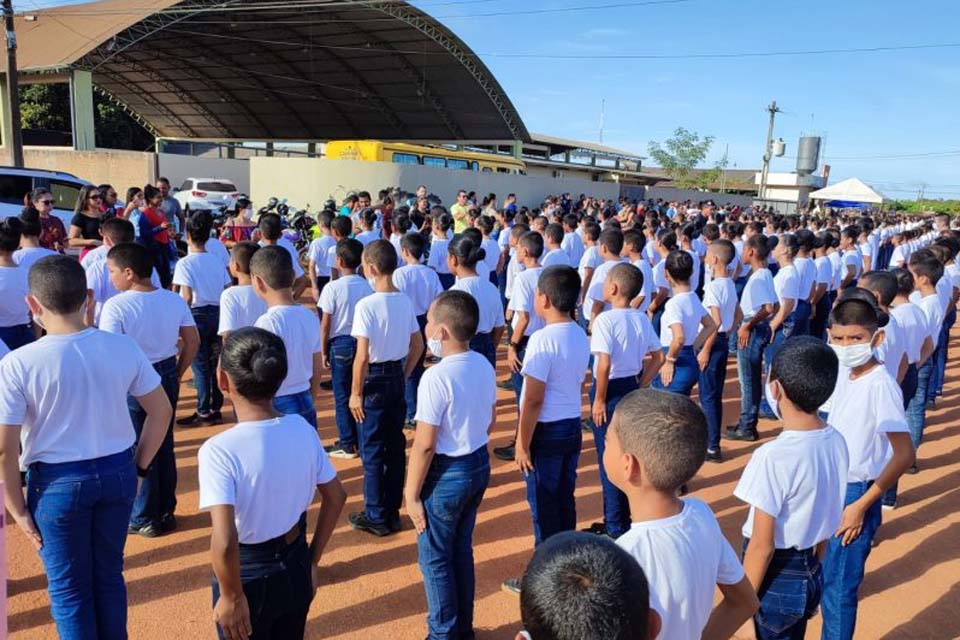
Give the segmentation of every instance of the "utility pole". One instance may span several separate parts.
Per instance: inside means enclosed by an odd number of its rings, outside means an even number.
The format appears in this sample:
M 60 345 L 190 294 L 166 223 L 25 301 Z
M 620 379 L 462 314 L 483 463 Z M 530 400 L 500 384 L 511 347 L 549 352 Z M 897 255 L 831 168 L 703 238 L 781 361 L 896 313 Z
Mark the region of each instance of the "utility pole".
M 599 144 L 603 145 L 603 138 L 605 122 L 605 99 L 602 99 L 601 104 L 601 108 L 599 128 Z
M 14 26 L 14 16 L 12 4 L 12 0 L 3 0 L 3 9 L 6 33 L 7 56 L 6 65 L 7 103 L 4 107 L 9 110 L 11 121 L 11 140 L 4 140 L 3 143 L 9 146 L 11 153 L 10 161 L 14 167 L 23 167 L 24 163 L 22 143 L 21 122 L 19 103 L 18 77 L 16 57 L 16 36 Z
M 728 153 L 729 145 L 728 142 L 725 146 L 725 150 L 721 164 L 721 174 L 720 193 L 725 193 L 725 173 L 728 161 Z
M 760 199 L 765 199 L 766 195 L 770 161 L 772 157 L 772 150 L 775 115 L 781 111 L 773 100 L 767 109 L 770 115 L 769 124 L 762 167 L 760 188 L 758 194 Z

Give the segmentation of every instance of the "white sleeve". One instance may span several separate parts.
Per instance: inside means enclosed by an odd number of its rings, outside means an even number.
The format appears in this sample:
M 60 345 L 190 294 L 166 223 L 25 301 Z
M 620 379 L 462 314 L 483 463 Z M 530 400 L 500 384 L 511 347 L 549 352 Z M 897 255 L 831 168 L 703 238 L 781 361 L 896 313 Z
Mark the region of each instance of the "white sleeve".
M 712 286 L 714 281 L 713 281 L 704 289 L 703 307 L 709 310 L 710 307 L 721 307 L 721 305 Z
M 596 277 L 596 272 L 595 272 L 585 297 L 595 301 L 603 301 L 603 290 L 605 277 L 601 279 Z
M 323 485 L 333 481 L 337 476 L 336 470 L 330 460 L 319 439 L 314 440 L 317 453 L 317 468 L 316 485 Z M 313 432 L 314 431 L 308 423 L 306 426 Z
M 548 380 L 554 356 L 549 349 L 545 349 L 541 344 L 542 341 L 534 339 L 539 336 L 535 333 L 529 343 L 524 358 L 521 373 L 522 376 L 528 376 L 545 383 Z
M 717 542 L 720 547 L 719 552 L 719 562 L 717 570 L 717 583 L 724 585 L 731 585 L 739 583 L 744 578 L 745 574 L 743 567 L 730 544 L 717 525 L 716 531 L 717 538 Z
M 417 393 L 417 405 L 416 420 L 438 428 L 442 425 L 446 407 L 450 405 L 453 399 L 449 397 L 438 375 L 430 375 L 435 372 L 431 369 L 426 372 L 421 380 Z
M 221 450 L 207 442 L 200 449 L 198 453 L 199 501 L 198 506 L 200 510 L 207 510 L 214 506 L 221 505 L 236 505 L 236 480 L 232 473 L 232 466 L 227 456 Z
M 182 259 L 177 261 L 174 270 L 172 284 L 179 286 L 184 286 L 193 287 L 192 280 L 186 266 L 187 262 Z
M 775 518 L 779 516 L 783 505 L 783 497 L 779 481 L 770 457 L 765 450 L 761 448 L 756 451 L 746 466 L 734 491 L 734 496 L 754 507 Z
M 326 314 L 334 315 L 336 311 L 336 300 L 334 294 L 335 287 L 330 285 L 324 287 L 320 294 L 320 298 L 318 305 L 322 311 Z
M 799 299 L 799 277 L 793 274 L 789 274 L 784 279 L 782 290 L 780 295 L 785 299 L 791 299 L 795 300 Z
M 613 338 L 610 331 L 611 328 L 607 319 L 610 314 L 602 314 L 595 320 L 590 343 L 590 348 L 592 353 L 612 354 Z
M 527 284 L 526 278 L 519 278 L 514 276 L 512 295 L 509 302 L 508 308 L 512 310 L 526 312 L 530 314 L 534 313 L 534 299 L 533 292 Z
M 176 296 L 176 302 L 181 308 L 181 317 L 179 322 L 179 326 L 182 327 L 196 326 L 196 323 L 189 305 L 180 296 Z
M 220 300 L 220 306 L 218 330 L 218 335 L 235 330 L 237 327 L 237 319 L 236 304 L 232 296 L 228 294 L 231 289 L 225 289 L 221 295 Z
M 872 406 L 877 424 L 877 433 L 896 433 L 908 431 L 902 396 L 898 385 L 893 380 L 892 384 L 885 385 L 886 389 L 880 385 L 876 385 L 871 388 Z
M 370 338 L 373 330 L 373 319 L 367 309 L 367 305 L 359 304 L 355 307 L 354 316 L 354 320 L 351 335 L 357 338 Z
M 25 419 L 28 407 L 28 401 L 22 383 L 23 373 L 21 364 L 15 357 L 5 357 L 0 363 L 0 424 L 13 425 L 22 425 Z
M 124 333 L 122 324 L 122 320 L 120 312 L 115 303 L 115 299 L 111 299 L 103 304 L 98 324 L 98 328 L 109 333 L 120 334 Z

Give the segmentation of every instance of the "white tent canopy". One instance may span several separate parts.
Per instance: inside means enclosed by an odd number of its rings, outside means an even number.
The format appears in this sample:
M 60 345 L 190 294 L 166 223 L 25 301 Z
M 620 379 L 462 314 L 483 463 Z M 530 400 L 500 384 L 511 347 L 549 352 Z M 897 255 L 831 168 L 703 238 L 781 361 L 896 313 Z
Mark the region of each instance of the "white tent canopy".
M 886 198 L 864 182 L 857 178 L 851 178 L 810 193 L 809 198 L 814 200 L 856 202 L 862 203 L 881 204 Z

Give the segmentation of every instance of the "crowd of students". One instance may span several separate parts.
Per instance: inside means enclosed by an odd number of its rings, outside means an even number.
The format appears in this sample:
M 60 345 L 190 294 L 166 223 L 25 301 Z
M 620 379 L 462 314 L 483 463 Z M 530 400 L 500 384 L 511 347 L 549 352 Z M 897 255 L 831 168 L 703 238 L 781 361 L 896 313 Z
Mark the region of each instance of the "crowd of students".
M 54 620 L 62 638 L 125 638 L 126 598 L 121 566 L 125 535 L 160 536 L 177 528 L 173 416 L 183 376 L 192 367 L 198 407 L 180 427 L 222 423 L 224 396 L 230 397 L 237 424 L 204 442 L 199 455 L 200 508 L 211 512 L 214 613 L 220 638 L 302 638 L 322 555 L 347 498 L 328 457 L 362 460 L 364 508 L 348 515 L 350 527 L 381 538 L 401 531 L 403 507 L 416 530 L 430 638 L 473 638 L 474 580 L 472 534 L 490 477 L 489 437 L 496 420 L 496 356 L 502 341 L 518 412 L 514 441 L 491 450 L 495 457 L 514 462 L 525 483 L 536 552 L 523 576 L 505 576 L 504 589 L 519 593 L 525 637 L 535 640 L 586 638 L 802 638 L 809 618 L 820 608 L 825 639 L 853 637 L 859 586 L 884 507 L 894 508 L 899 476 L 914 471 L 927 410 L 941 393 L 960 283 L 960 243 L 947 218 L 905 219 L 891 214 L 781 216 L 771 212 L 666 203 L 620 203 L 550 198 L 532 212 L 487 196 L 483 210 L 463 190 L 451 210 L 428 205 L 424 190 L 410 206 L 323 211 L 304 271 L 275 214 L 262 215 L 251 240 L 219 242 L 206 211 L 184 219 L 187 256 L 160 255 L 122 214 L 99 223 L 100 241 L 80 261 L 40 247 L 41 226 L 34 208 L 0 222 L 0 340 L 7 351 L 0 362 L 0 451 L 8 512 L 38 549 L 46 571 Z M 739 555 L 725 538 L 709 505 L 684 493 L 704 462 L 722 462 L 721 440 L 758 441 L 760 417 L 780 421 L 782 432 L 755 450 L 733 494 L 749 506 Z M 604 518 L 578 535 L 575 493 L 584 432 L 592 432 L 599 463 Z M 724 384 L 733 354 L 742 393 L 738 423 L 723 426 Z M 333 397 L 337 440 L 322 447 L 314 402 L 329 390 Z M 306 513 L 319 491 L 320 511 L 308 542 Z M 583 421 L 582 390 L 589 370 L 589 408 Z M 316 314 L 300 300 L 309 287 Z M 415 429 L 409 453 L 404 428 Z

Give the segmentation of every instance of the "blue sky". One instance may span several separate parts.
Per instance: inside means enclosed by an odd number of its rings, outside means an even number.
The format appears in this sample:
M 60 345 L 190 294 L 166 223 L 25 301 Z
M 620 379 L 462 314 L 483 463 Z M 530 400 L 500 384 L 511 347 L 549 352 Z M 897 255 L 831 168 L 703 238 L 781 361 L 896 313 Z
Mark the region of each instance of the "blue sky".
M 889 0 L 773 0 L 699 0 L 530 15 L 480 16 L 474 14 L 615 4 L 617 0 L 414 0 L 413 4 L 438 17 L 482 57 L 513 101 L 531 131 L 597 142 L 602 99 L 606 101 L 604 143 L 645 155 L 649 140 L 664 140 L 678 125 L 716 138 L 710 161 L 718 160 L 728 144 L 730 167 L 755 168 L 760 165 L 767 124 L 766 105 L 775 98 L 782 109 L 775 134 L 788 142 L 787 156 L 793 156 L 801 132 L 825 135 L 825 161 L 832 165 L 832 180 L 856 175 L 893 197 L 914 196 L 922 182 L 928 195 L 960 198 L 960 121 L 957 104 L 960 94 L 960 47 L 918 50 L 756 58 L 661 60 L 555 60 L 506 58 L 483 54 L 522 53 L 575 55 L 727 53 L 950 43 L 960 43 L 960 3 L 955 0 L 920 0 L 911 3 Z M 952 151 L 956 154 L 918 158 L 863 158 Z M 64 2 L 32 0 L 14 4 L 19 10 Z M 782 158 L 772 164 L 775 171 L 792 171 L 794 161 Z

